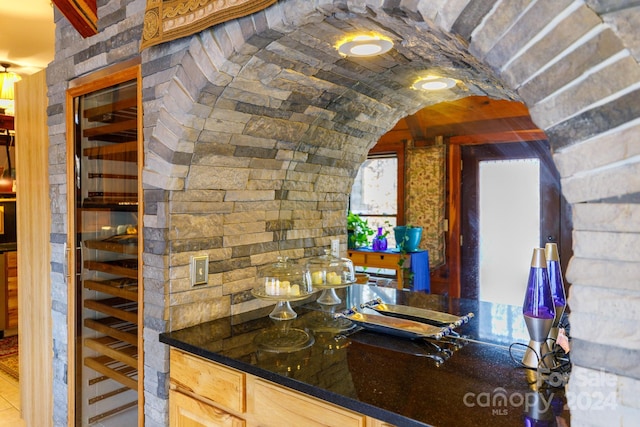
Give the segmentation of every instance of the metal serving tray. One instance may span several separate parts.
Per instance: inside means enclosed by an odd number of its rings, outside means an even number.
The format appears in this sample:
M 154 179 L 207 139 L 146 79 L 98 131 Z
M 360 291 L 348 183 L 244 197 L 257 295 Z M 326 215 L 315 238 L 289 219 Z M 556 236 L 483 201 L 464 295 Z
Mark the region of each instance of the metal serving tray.
M 412 339 L 421 338 L 433 338 L 438 340 L 451 333 L 451 328 L 431 325 L 406 319 L 384 316 L 376 314 L 367 314 L 359 312 L 352 308 L 336 315 L 350 320 L 356 324 L 366 329 L 373 331 Z
M 361 308 L 369 308 L 383 315 L 413 320 L 420 322 L 425 322 L 439 326 L 447 325 L 451 328 L 457 327 L 465 323 L 468 323 L 470 319 L 474 317 L 474 313 L 469 313 L 464 316 L 458 316 L 443 312 L 433 310 L 401 305 L 396 305 L 383 303 L 381 299 L 377 299 L 361 304 Z

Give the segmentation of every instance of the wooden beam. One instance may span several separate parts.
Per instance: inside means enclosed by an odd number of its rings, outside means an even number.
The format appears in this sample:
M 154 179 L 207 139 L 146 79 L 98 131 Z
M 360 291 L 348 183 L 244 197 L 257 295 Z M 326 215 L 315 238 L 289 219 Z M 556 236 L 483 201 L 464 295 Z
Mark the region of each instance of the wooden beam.
M 454 136 L 449 139 L 449 143 L 452 145 L 471 145 L 478 144 L 497 143 L 536 141 L 544 140 L 548 139 L 544 131 L 537 129 L 527 130 L 509 131 L 493 133 L 485 133 L 469 135 Z
M 97 34 L 97 9 L 96 0 L 51 0 L 83 38 L 86 38 Z
M 416 143 L 423 145 L 427 143 L 427 137 L 424 131 L 423 127 L 419 118 L 415 115 L 409 115 L 404 119 L 407 125 L 412 136 L 411 139 Z

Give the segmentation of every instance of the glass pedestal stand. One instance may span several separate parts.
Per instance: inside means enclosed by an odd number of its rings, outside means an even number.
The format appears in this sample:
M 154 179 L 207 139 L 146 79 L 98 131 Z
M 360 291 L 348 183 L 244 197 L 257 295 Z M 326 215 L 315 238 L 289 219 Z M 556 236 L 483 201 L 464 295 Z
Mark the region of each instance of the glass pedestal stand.
M 347 287 L 356 282 L 352 281 L 350 282 L 342 283 L 338 285 L 314 285 L 315 288 L 322 290 L 321 295 L 317 298 L 316 302 L 323 305 L 336 305 L 341 303 L 342 301 L 337 295 L 335 290 L 338 289 Z
M 304 300 L 310 296 L 315 292 L 301 293 L 298 295 L 273 295 L 265 293 L 263 288 L 254 288 L 250 293 L 257 298 L 269 301 L 275 301 L 276 304 L 273 310 L 269 315 L 270 318 L 276 320 L 291 320 L 296 318 L 297 314 L 290 305 L 290 302 Z

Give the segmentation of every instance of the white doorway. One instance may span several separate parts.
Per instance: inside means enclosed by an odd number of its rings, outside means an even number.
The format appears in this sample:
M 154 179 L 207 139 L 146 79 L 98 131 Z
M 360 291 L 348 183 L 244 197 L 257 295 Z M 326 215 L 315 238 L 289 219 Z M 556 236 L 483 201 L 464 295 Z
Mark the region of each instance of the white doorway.
M 479 300 L 512 305 L 522 305 L 529 272 L 529 266 L 533 248 L 539 246 L 540 238 L 540 161 L 536 157 L 527 159 L 489 160 L 480 162 L 478 170 L 479 236 Z

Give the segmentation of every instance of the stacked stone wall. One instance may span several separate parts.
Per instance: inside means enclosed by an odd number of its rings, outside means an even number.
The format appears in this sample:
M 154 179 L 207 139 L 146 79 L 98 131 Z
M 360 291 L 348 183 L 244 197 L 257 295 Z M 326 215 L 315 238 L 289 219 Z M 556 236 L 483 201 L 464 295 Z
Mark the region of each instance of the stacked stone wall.
M 459 75 L 470 83 L 464 96 L 478 94 L 525 101 L 536 123 L 547 132 L 562 179 L 563 191 L 575 214 L 574 253 L 567 276 L 570 282 L 575 365 L 589 372 L 603 368 L 617 376 L 613 389 L 619 407 L 598 418 L 583 408 L 572 408 L 576 426 L 609 417 L 623 423 L 640 413 L 640 402 L 626 393 L 637 388 L 640 375 L 625 361 L 638 359 L 638 336 L 621 327 L 636 320 L 639 292 L 637 249 L 639 176 L 638 171 L 638 42 L 633 23 L 640 20 L 640 9 L 614 1 L 459 1 L 359 2 L 286 0 L 254 15 L 220 25 L 190 37 L 152 47 L 140 53 L 143 77 L 144 135 L 144 256 L 145 422 L 147 426 L 167 425 L 168 349 L 157 340 L 160 333 L 264 306 L 249 295 L 258 272 L 281 254 L 300 260 L 317 254 L 337 236 L 346 248 L 344 217 L 354 174 L 371 146 L 401 118 L 429 104 L 455 98 L 432 98 L 406 90 L 400 82 L 437 60 L 452 67 L 462 61 L 469 66 Z M 54 424 L 66 425 L 68 317 L 64 243 L 67 236 L 65 95 L 69 80 L 138 55 L 144 0 L 99 2 L 100 34 L 84 40 L 57 14 L 57 55 L 48 70 L 50 145 L 50 191 L 52 199 L 52 310 L 54 329 Z M 374 21 L 404 38 L 391 61 L 357 62 L 330 55 L 333 40 L 351 28 L 346 22 L 365 28 Z M 190 256 L 204 254 L 210 256 L 209 284 L 193 289 L 189 281 Z M 571 386 L 575 393 L 592 393 L 587 387 Z M 426 46 L 436 46 L 437 57 Z

